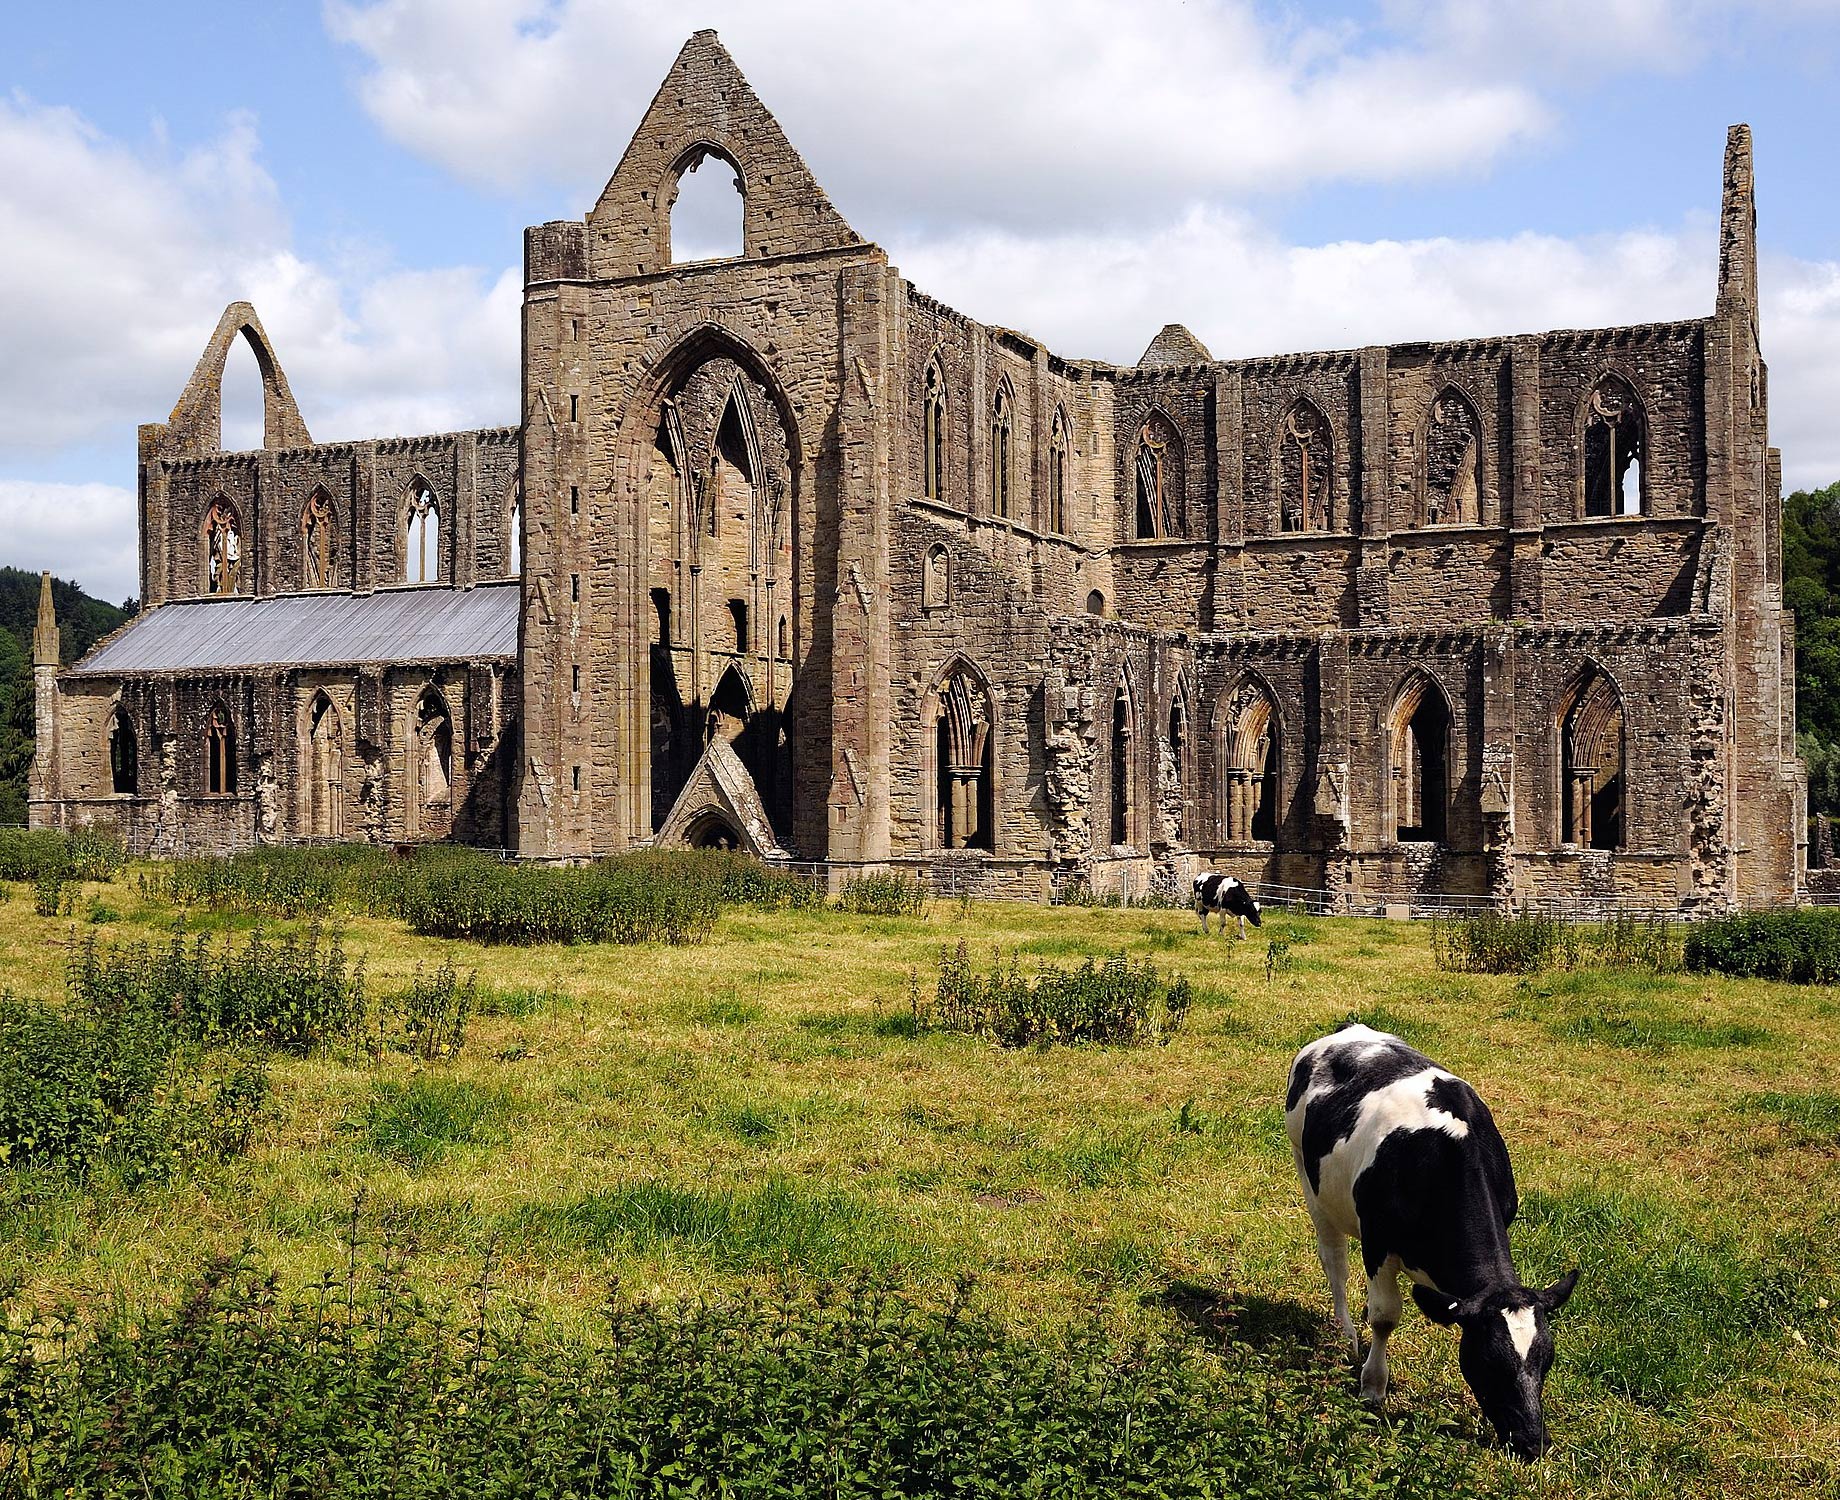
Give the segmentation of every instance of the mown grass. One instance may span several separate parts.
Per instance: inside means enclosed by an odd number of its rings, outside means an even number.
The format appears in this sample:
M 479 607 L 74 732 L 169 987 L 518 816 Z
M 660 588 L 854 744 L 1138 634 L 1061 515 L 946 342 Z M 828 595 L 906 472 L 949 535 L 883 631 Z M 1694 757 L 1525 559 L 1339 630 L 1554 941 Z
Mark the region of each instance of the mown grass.
M 591 1325 L 610 1281 L 665 1299 L 738 1290 L 777 1278 L 883 1273 L 924 1298 L 974 1277 L 980 1304 L 1013 1327 L 1049 1333 L 1098 1300 L 1125 1321 L 1181 1329 L 1206 1348 L 1251 1340 L 1278 1359 L 1334 1359 L 1327 1300 L 1282 1131 L 1283 1078 L 1294 1047 L 1352 1016 L 1400 1034 L 1479 1086 L 1509 1141 L 1526 1206 L 1515 1242 L 1529 1282 L 1583 1266 L 1547 1395 L 1557 1452 L 1537 1476 L 1486 1458 L 1508 1488 L 1546 1495 L 1717 1496 L 1830 1489 L 1840 1483 L 1840 1277 L 1829 1249 L 1840 1229 L 1840 1068 L 1831 991 L 1686 973 L 1450 974 L 1437 969 L 1422 925 L 1284 917 L 1290 965 L 1267 974 L 1267 943 L 1200 936 L 1187 913 L 935 903 L 924 917 L 729 909 L 700 947 L 489 948 L 416 936 L 389 917 L 349 916 L 340 941 L 380 993 L 448 963 L 479 978 L 463 1051 L 451 1062 L 339 1046 L 273 1060 L 270 1110 L 245 1156 L 135 1190 L 0 1173 L 0 1278 L 40 1305 L 141 1305 L 172 1296 L 207 1255 L 251 1248 L 291 1288 L 338 1267 L 355 1196 L 366 1222 L 415 1242 L 409 1281 L 438 1296 L 458 1293 L 494 1258 L 508 1294 L 563 1327 Z M 1195 986 L 1189 1021 L 1165 1047 L 1016 1049 L 905 1025 L 910 971 L 926 982 L 961 937 L 980 966 L 998 949 L 1069 967 L 1119 949 Z M 1395 1339 L 1396 1415 L 1474 1432 L 1453 1337 L 1410 1312 Z M 53 1002 L 84 924 L 35 916 L 30 886 L 0 886 L 0 934 L 14 991 Z M 124 881 L 106 889 L 126 935 L 164 941 L 174 910 Z M 246 918 L 192 910 L 188 932 L 243 932 Z

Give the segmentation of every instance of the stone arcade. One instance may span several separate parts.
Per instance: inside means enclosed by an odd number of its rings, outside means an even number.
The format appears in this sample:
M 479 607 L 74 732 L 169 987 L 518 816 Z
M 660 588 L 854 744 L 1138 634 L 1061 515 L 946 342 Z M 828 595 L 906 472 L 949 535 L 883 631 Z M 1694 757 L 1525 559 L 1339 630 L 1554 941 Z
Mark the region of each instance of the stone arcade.
M 35 824 L 114 823 L 136 851 L 193 851 L 308 839 L 467 840 L 568 860 L 656 841 L 739 844 L 776 857 L 945 871 L 991 893 L 1183 881 L 1198 860 L 1243 877 L 1350 893 L 1609 896 L 1696 909 L 1794 897 L 1801 883 L 1804 782 L 1794 751 L 1791 634 L 1781 601 L 1779 462 L 1767 439 L 1767 375 L 1759 353 L 1750 134 L 1734 127 L 1726 149 L 1715 312 L 1686 322 L 1223 361 L 1171 324 L 1130 368 L 1061 357 L 1019 332 L 978 324 L 924 295 L 846 225 L 711 31 L 689 40 L 592 212 L 526 232 L 521 424 L 482 431 L 316 445 L 252 307 L 230 307 L 168 421 L 140 431 L 141 615 L 71 668 L 58 670 L 55 621 L 40 618 Z M 670 236 L 680 180 L 700 167 L 740 191 L 740 247 L 729 258 L 674 263 Z M 219 377 L 236 337 L 254 347 L 267 402 L 261 450 L 220 452 Z

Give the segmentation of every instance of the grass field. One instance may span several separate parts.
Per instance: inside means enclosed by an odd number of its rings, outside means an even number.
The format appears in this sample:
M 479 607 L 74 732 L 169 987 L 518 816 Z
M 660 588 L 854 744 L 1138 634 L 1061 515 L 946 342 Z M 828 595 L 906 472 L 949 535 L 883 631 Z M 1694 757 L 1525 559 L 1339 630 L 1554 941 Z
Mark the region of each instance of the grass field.
M 291 1285 L 340 1264 L 355 1209 L 368 1234 L 412 1242 L 411 1276 L 448 1293 L 472 1284 L 489 1252 L 508 1291 L 560 1320 L 592 1317 L 609 1281 L 671 1297 L 793 1274 L 821 1279 L 869 1270 L 928 1296 L 972 1276 L 981 1301 L 1017 1326 L 1051 1326 L 1102 1300 L 1124 1319 L 1178 1323 L 1200 1341 L 1248 1341 L 1283 1359 L 1333 1359 L 1327 1299 L 1284 1135 L 1280 1103 L 1290 1054 L 1351 1015 L 1402 1035 L 1478 1086 L 1510 1143 L 1523 1200 L 1515 1253 L 1528 1283 L 1582 1266 L 1546 1395 L 1555 1456 L 1535 1472 L 1498 1460 L 1505 1482 L 1544 1495 L 1840 1494 L 1840 996 L 1830 989 L 1591 969 L 1512 979 L 1438 973 L 1423 925 L 1274 916 L 1246 943 L 1200 936 L 1189 913 L 938 903 L 920 919 L 731 911 L 699 947 L 488 949 L 416 938 L 394 920 L 344 920 L 344 946 L 380 988 L 447 959 L 478 974 L 483 1003 L 453 1064 L 350 1055 L 275 1060 L 273 1106 L 248 1156 L 160 1186 L 76 1188 L 0 1173 L 0 1276 L 26 1301 L 140 1305 L 170 1294 L 210 1254 L 249 1245 Z M 1007 1051 L 968 1036 L 912 1033 L 909 975 L 930 986 L 941 947 L 959 942 L 1064 966 L 1120 947 L 1192 979 L 1198 992 L 1186 1029 L 1162 1047 Z M 1410 1311 L 1394 1342 L 1395 1407 L 1476 1429 L 1449 1334 Z M 7 989 L 54 1000 L 68 953 L 89 927 L 34 915 L 31 889 L 7 885 L 0 920 Z M 120 884 L 98 890 L 121 915 L 103 940 L 163 939 L 175 917 Z M 243 932 L 251 921 L 191 915 L 191 930 Z M 1268 974 L 1269 939 L 1290 947 Z

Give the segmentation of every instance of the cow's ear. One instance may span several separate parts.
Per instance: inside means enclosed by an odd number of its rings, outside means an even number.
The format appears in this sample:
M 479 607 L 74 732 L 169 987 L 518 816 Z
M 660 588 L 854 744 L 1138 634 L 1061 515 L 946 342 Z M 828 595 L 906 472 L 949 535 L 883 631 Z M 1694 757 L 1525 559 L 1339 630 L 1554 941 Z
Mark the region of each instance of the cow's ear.
M 1539 1295 L 1548 1312 L 1556 1312 L 1563 1307 L 1574 1291 L 1580 1273 L 1578 1269 L 1574 1269 L 1541 1291 Z
M 1415 1284 L 1412 1288 L 1412 1296 L 1424 1315 L 1440 1325 L 1448 1326 L 1456 1322 L 1461 1310 L 1462 1303 L 1446 1294 Z

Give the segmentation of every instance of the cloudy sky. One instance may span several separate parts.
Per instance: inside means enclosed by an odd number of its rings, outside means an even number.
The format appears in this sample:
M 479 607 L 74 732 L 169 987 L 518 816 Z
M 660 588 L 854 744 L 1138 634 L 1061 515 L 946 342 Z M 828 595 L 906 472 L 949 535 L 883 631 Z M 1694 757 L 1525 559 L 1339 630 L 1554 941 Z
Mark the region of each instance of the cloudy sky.
M 846 218 L 927 291 L 978 317 L 1031 331 L 1065 354 L 1129 361 L 1165 321 L 1185 322 L 1221 357 L 1681 318 L 1711 311 L 1720 162 L 1726 125 L 1747 120 L 1756 137 L 1766 356 L 1772 364 L 1773 425 L 1791 487 L 1840 480 L 1840 186 L 1832 123 L 1840 82 L 1840 0 L 1378 0 L 1370 5 L 1127 0 L 711 0 L 693 6 L 610 0 L 102 0 L 80 7 L 8 0 L 0 62 L 0 562 L 53 569 L 114 600 L 134 592 L 135 424 L 164 419 L 226 302 L 248 297 L 264 319 L 314 437 L 337 440 L 516 420 L 520 230 L 587 211 L 688 32 L 714 25 Z M 241 351 L 226 383 L 226 441 L 247 445 L 260 430 L 253 361 Z

